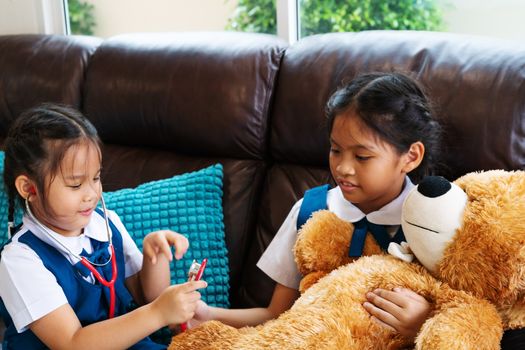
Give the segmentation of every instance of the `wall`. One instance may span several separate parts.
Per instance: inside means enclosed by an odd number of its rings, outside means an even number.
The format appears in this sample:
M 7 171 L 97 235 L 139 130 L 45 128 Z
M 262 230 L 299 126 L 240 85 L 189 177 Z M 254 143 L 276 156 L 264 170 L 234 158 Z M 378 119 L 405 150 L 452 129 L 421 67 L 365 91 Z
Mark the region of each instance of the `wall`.
M 66 22 L 64 16 L 64 6 L 62 0 L 0 0 L 0 34 L 18 34 L 22 33 L 29 34 L 39 33 L 48 34 L 66 34 Z
M 95 30 L 95 36 L 106 37 L 122 33 L 133 32 L 207 30 L 212 31 L 223 30 L 226 25 L 228 17 L 232 14 L 237 4 L 237 0 L 153 0 L 149 1 L 139 0 L 83 0 L 95 5 L 95 16 L 98 24 Z M 0 0 L 0 34 L 53 33 L 63 33 L 63 25 L 56 19 L 60 6 L 61 0 Z
M 525 40 L 525 0 L 493 0 L 489 1 L 471 0 L 441 0 L 445 5 L 445 21 L 447 25 L 447 32 L 465 33 L 520 40 Z
M 39 5 L 37 0 L 0 0 L 0 34 L 38 33 L 43 31 L 42 21 L 40 20 L 42 16 Z
M 237 0 L 154 0 L 150 1 L 138 0 L 87 0 L 95 6 L 95 16 L 97 23 L 95 30 L 95 35 L 103 38 L 122 33 L 137 32 L 187 31 L 198 30 L 217 31 L 224 30 L 228 18 L 233 12 L 237 4 Z

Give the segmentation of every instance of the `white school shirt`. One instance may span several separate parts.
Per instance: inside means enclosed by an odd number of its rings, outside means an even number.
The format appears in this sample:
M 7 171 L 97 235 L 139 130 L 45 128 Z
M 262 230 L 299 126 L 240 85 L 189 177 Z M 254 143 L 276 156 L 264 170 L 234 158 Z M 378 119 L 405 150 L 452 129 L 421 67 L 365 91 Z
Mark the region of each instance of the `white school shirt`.
M 38 255 L 27 245 L 18 241 L 19 237 L 27 231 L 31 231 L 34 235 L 60 252 L 74 265 L 80 260 L 72 255 L 49 236 L 51 234 L 70 249 L 73 253 L 80 254 L 84 248 L 88 254 L 92 252 L 90 237 L 100 241 L 108 241 L 105 221 L 102 216 L 93 211 L 90 221 L 80 236 L 72 237 L 65 237 L 53 231 L 48 229 L 49 233 L 44 232 L 30 217 L 24 215 L 22 228 L 13 236 L 12 241 L 4 248 L 0 262 L 0 295 L 9 313 L 18 332 L 20 333 L 26 330 L 29 324 L 48 314 L 68 302 L 62 289 L 51 272 L 47 270 Z M 122 236 L 125 266 L 124 274 L 126 278 L 135 274 L 142 269 L 142 254 L 130 236 L 116 213 L 108 210 L 108 216 Z M 91 278 L 92 284 L 95 279 Z
M 271 242 L 259 260 L 257 266 L 271 278 L 275 281 L 287 287 L 292 288 L 297 290 L 302 276 L 298 270 L 294 259 L 293 250 L 297 236 L 297 230 L 296 225 L 300 207 L 302 203 L 303 199 L 301 199 L 293 206 L 284 222 Z M 415 186 L 407 176 L 404 187 L 400 195 L 380 209 L 366 215 L 358 208 L 350 202 L 345 199 L 340 188 L 336 187 L 328 191 L 327 198 L 327 202 L 328 210 L 337 215 L 340 219 L 351 222 L 357 222 L 366 216 L 367 220 L 373 223 L 377 224 L 390 226 L 387 231 L 393 236 L 401 223 L 401 211 L 404 200 L 411 189 Z

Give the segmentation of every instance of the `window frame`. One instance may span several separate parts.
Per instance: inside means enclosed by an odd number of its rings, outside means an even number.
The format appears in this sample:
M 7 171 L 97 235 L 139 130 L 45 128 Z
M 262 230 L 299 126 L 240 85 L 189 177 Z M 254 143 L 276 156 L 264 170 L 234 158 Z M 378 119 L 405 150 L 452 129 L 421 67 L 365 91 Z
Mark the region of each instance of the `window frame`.
M 44 34 L 50 34 L 69 35 L 70 33 L 68 13 L 67 4 L 67 0 L 55 1 L 57 0 L 37 0 L 35 3 L 35 7 L 40 20 L 39 23 L 40 32 Z
M 299 28 L 300 24 L 299 19 L 299 0 L 276 0 L 276 7 L 277 29 L 277 36 L 292 44 L 299 40 Z

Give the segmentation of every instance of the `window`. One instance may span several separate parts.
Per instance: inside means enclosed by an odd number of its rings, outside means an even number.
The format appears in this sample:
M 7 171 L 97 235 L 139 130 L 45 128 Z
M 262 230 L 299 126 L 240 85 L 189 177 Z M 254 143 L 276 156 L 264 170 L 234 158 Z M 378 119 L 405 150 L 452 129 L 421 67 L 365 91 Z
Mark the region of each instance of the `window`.
M 309 35 L 335 31 L 356 31 L 370 29 L 411 29 L 438 30 L 504 38 L 515 40 L 525 40 L 525 22 L 521 18 L 525 10 L 525 0 L 490 0 L 486 1 L 470 0 L 201 0 L 197 1 L 173 0 L 132 1 L 124 0 L 45 0 L 23 1 L 0 0 L 0 34 L 40 33 L 45 34 L 64 34 L 69 30 L 75 34 L 81 33 L 105 38 L 119 34 L 133 32 L 204 31 L 235 30 L 276 34 L 290 42 Z M 65 20 L 64 12 L 69 9 L 69 21 Z
M 471 0 L 298 0 L 299 26 L 299 37 L 320 33 L 339 31 L 355 31 L 371 29 L 394 29 L 431 30 L 496 37 L 517 40 L 525 40 L 525 22 L 522 17 L 525 12 L 525 1 L 519 0 L 491 0 L 487 1 Z
M 334 32 L 353 32 L 367 30 L 391 29 L 396 30 L 442 30 L 442 14 L 441 7 L 437 0 L 334 0 L 328 1 L 306 0 L 299 0 L 299 38 L 315 34 Z

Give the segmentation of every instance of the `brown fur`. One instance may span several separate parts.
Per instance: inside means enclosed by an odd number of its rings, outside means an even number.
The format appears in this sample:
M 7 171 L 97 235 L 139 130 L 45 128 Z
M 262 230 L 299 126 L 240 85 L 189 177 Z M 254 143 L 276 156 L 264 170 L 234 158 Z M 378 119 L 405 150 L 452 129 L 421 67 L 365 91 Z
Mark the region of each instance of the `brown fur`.
M 304 292 L 291 309 L 276 319 L 257 327 L 246 327 L 238 330 L 215 321 L 205 323 L 180 335 L 174 337 L 169 349 L 316 349 L 400 349 L 411 345 L 398 335 L 373 323 L 362 305 L 365 300 L 365 293 L 376 288 L 390 289 L 399 286 L 411 289 L 423 296 L 434 305 L 432 315 L 424 324 L 416 340 L 415 349 L 435 350 L 440 349 L 498 349 L 503 329 L 525 327 L 525 263 L 525 173 L 496 171 L 466 175 L 455 182 L 466 191 L 469 198 L 463 225 L 447 249 L 438 269 L 437 276 L 433 276 L 417 263 L 407 263 L 379 253 L 377 245 L 370 237 L 366 242 L 366 251 L 371 254 L 352 262 L 346 255 L 353 227 L 329 212 L 317 212 L 305 225 L 300 234 L 294 251 L 300 270 L 305 277 Z
M 300 231 L 294 249 L 295 259 L 300 273 L 304 276 L 300 285 L 301 294 L 319 279 L 330 272 L 343 265 L 353 262 L 355 259 L 348 256 L 348 252 L 353 230 L 353 224 L 343 221 L 333 214 L 327 211 L 314 212 L 315 219 L 310 218 Z M 383 254 L 381 249 L 370 234 L 365 237 L 365 244 L 363 250 L 363 256 L 368 256 L 378 254 Z
M 502 315 L 505 327 L 509 327 L 509 323 L 524 326 L 523 320 L 515 323 L 516 317 L 524 319 L 523 306 L 519 315 L 512 315 L 516 302 L 524 303 L 525 278 L 525 173 L 521 171 L 517 172 L 507 172 L 499 170 L 480 173 L 471 173 L 454 182 L 467 193 L 468 203 L 464 216 L 464 224 L 458 231 L 454 242 L 447 249 L 439 267 L 438 278 L 447 280 L 453 288 L 470 291 L 474 296 L 488 300 L 496 306 Z

